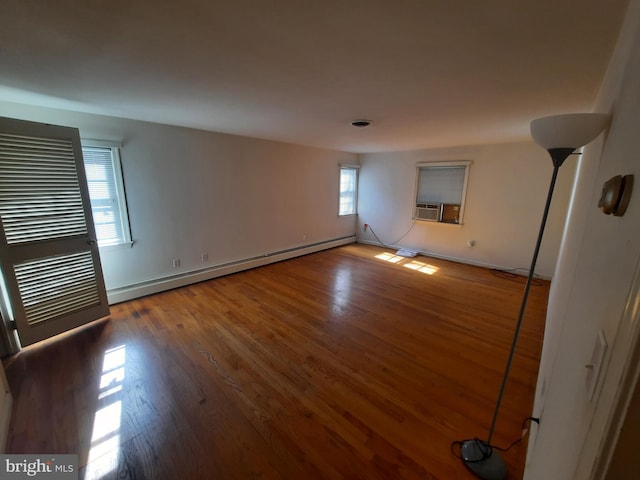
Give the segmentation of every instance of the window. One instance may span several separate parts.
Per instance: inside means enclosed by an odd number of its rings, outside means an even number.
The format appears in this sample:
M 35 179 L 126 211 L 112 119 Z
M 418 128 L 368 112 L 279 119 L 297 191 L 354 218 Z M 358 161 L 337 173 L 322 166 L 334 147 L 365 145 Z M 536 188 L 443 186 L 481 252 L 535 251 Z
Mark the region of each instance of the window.
M 357 214 L 357 196 L 358 174 L 358 166 L 340 166 L 340 186 L 339 209 L 339 216 L 349 215 Z
M 444 162 L 422 163 L 417 165 L 417 181 L 414 219 L 419 220 L 458 224 L 462 223 L 462 218 L 470 161 L 461 161 L 459 162 Z
M 99 247 L 127 243 L 131 243 L 131 239 L 126 204 L 118 147 L 109 145 L 108 142 L 88 141 L 83 141 L 83 157 L 94 223 Z

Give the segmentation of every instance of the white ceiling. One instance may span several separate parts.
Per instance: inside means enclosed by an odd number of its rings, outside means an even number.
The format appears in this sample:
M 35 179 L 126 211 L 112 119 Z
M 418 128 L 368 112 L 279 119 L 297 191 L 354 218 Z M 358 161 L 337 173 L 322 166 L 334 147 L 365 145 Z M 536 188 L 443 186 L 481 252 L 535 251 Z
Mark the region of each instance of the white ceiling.
M 0 0 L 0 100 L 48 106 L 356 152 L 389 151 L 528 139 L 529 120 L 543 115 L 591 110 L 621 25 L 629 0 L 170 0 Z M 373 126 L 360 130 L 349 125 L 352 119 L 372 119 Z

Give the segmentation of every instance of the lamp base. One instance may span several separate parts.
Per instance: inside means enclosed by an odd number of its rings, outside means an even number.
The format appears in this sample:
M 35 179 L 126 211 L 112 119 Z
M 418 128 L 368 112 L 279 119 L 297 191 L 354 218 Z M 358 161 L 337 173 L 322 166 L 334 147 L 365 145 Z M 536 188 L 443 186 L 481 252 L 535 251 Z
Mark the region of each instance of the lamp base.
M 500 455 L 485 442 L 478 439 L 464 441 L 461 446 L 461 455 L 465 464 L 475 475 L 484 480 L 504 480 L 506 477 L 506 466 Z

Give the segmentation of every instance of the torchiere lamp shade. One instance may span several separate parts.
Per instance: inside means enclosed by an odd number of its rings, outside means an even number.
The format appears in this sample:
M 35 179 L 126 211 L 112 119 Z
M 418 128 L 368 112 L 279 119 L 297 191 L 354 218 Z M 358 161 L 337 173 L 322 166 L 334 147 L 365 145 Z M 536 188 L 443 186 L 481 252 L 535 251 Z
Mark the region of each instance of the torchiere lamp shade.
M 609 115 L 600 113 L 573 113 L 543 117 L 533 120 L 530 125 L 531 136 L 536 143 L 547 150 L 556 149 L 577 149 L 587 144 L 596 138 L 606 126 L 609 120 Z

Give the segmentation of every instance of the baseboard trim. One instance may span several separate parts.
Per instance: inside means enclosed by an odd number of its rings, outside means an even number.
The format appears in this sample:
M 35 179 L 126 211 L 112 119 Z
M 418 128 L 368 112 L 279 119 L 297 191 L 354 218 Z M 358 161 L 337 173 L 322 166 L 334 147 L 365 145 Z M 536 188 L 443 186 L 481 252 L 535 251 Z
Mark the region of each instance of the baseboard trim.
M 288 249 L 217 265 L 176 275 L 164 277 L 108 290 L 107 293 L 109 304 L 114 304 L 203 281 L 293 258 L 320 251 L 357 242 L 355 236 L 348 236 Z
M 471 265 L 491 269 L 509 271 L 513 271 L 512 267 L 503 266 L 475 261 L 469 259 L 443 255 L 437 253 L 425 251 L 419 251 L 418 253 L 425 256 Z M 407 247 L 392 245 L 383 245 L 377 242 L 358 239 L 358 243 L 390 248 L 396 250 Z M 517 269 L 518 273 L 526 277 L 528 273 L 527 269 Z M 551 277 L 536 274 L 535 277 L 544 280 L 551 280 Z

